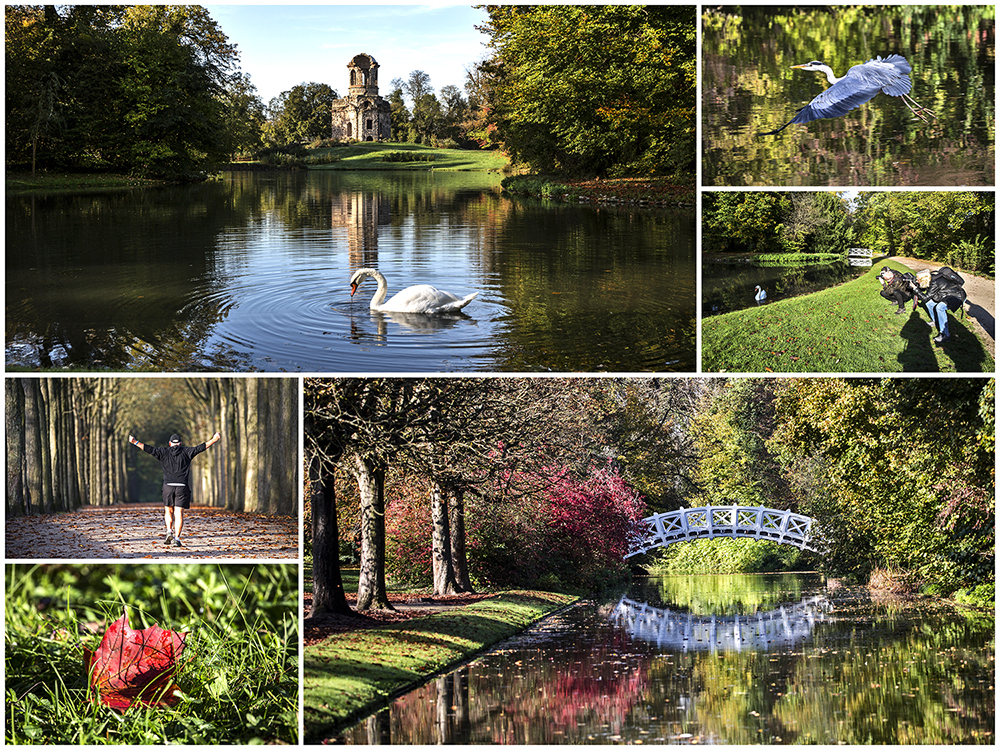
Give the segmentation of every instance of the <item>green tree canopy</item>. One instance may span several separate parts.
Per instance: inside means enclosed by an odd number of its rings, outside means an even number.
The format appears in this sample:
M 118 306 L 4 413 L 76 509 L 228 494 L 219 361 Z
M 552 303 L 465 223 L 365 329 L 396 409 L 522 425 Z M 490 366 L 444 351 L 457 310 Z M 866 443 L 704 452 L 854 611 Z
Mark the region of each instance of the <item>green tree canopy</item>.
M 222 98 L 238 65 L 237 51 L 203 7 L 202 6 L 8 6 L 5 18 L 5 44 L 7 121 L 6 142 L 8 164 L 38 163 L 61 168 L 108 168 L 158 176 L 188 176 L 227 156 L 232 142 L 225 127 L 226 105 Z
M 573 174 L 622 176 L 691 173 L 694 165 L 695 105 L 695 17 L 691 6 L 553 6 L 487 6 L 490 21 L 481 29 L 490 35 L 494 57 L 480 64 L 479 71 L 488 79 L 485 122 L 479 136 L 488 144 L 503 147 L 514 159 L 540 171 L 560 171 Z
M 311 82 L 299 84 L 273 98 L 269 105 L 269 137 L 273 143 L 281 145 L 330 137 L 331 119 L 332 104 L 338 97 L 337 92 L 327 84 Z

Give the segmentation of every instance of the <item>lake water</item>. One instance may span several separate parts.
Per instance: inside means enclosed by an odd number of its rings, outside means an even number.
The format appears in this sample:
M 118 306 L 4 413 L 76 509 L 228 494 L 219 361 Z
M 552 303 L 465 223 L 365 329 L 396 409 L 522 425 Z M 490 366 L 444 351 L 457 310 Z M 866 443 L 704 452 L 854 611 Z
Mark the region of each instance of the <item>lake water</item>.
M 994 617 L 944 605 L 873 599 L 866 590 L 837 586 L 814 575 L 789 574 L 770 576 L 684 576 L 642 579 L 623 598 L 600 605 L 585 603 L 563 611 L 462 668 L 408 694 L 337 739 L 351 743 L 445 744 L 994 744 L 995 696 Z
M 756 306 L 755 289 L 758 285 L 766 291 L 768 302 L 795 297 L 823 290 L 858 277 L 869 271 L 870 267 L 851 266 L 844 262 L 790 266 L 759 267 L 750 264 L 706 261 L 703 265 L 702 277 L 703 293 L 703 315 L 708 316 Z
M 6 361 L 9 366 L 71 367 L 84 370 L 259 371 L 350 373 L 694 371 L 696 284 L 694 210 L 634 210 L 545 204 L 502 197 L 497 176 L 468 173 L 418 172 L 230 173 L 217 182 L 193 186 L 6 198 Z M 387 277 L 390 295 L 411 284 L 428 283 L 462 296 L 480 293 L 462 314 L 443 316 L 373 313 L 367 305 L 376 287 L 369 279 L 352 299 L 348 285 L 352 271 L 363 266 L 377 267 Z
M 703 15 L 702 88 L 703 184 L 714 186 L 982 186 L 995 184 L 995 6 L 986 4 L 977 6 L 817 6 L 813 7 L 713 6 Z M 791 126 L 774 136 L 758 136 L 789 122 L 798 110 L 829 86 L 823 73 L 794 70 L 790 66 L 817 60 L 827 63 L 840 78 L 854 65 L 894 53 L 902 54 L 911 65 L 912 97 L 937 115 L 926 124 L 917 119 L 899 98 L 882 94 L 840 117 Z

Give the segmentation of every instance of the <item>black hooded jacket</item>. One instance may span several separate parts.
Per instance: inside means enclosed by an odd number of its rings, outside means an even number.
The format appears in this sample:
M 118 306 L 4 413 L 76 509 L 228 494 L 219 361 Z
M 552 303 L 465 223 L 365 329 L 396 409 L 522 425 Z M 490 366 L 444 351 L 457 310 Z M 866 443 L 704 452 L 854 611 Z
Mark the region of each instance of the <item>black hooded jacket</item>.
M 193 447 L 177 446 L 164 446 L 154 447 L 147 444 L 142 445 L 144 452 L 151 454 L 160 461 L 163 469 L 163 484 L 180 484 L 189 485 L 190 465 L 193 457 L 207 449 L 206 442 Z
M 953 312 L 957 311 L 965 301 L 967 297 L 964 287 L 964 280 L 959 274 L 949 267 L 944 267 L 932 272 L 930 282 L 926 292 L 918 291 L 918 295 L 921 301 L 926 303 L 929 299 L 935 302 L 946 302 L 949 309 Z

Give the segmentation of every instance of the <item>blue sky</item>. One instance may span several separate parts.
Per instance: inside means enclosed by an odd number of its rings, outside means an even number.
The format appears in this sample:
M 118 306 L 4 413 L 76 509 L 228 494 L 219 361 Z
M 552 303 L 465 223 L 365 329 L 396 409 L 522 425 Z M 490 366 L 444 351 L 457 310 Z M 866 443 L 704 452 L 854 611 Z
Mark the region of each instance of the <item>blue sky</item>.
M 380 94 L 386 95 L 394 78 L 407 79 L 412 70 L 422 70 L 430 76 L 430 84 L 438 93 L 443 86 L 454 85 L 464 89 L 465 70 L 487 56 L 486 37 L 475 30 L 475 25 L 485 22 L 486 12 L 469 6 L 415 5 L 252 5 L 223 4 L 204 6 L 239 51 L 242 71 L 248 74 L 265 104 L 272 98 L 300 83 L 313 82 L 329 84 L 342 96 L 347 94 L 347 63 L 357 53 L 369 53 L 379 64 Z

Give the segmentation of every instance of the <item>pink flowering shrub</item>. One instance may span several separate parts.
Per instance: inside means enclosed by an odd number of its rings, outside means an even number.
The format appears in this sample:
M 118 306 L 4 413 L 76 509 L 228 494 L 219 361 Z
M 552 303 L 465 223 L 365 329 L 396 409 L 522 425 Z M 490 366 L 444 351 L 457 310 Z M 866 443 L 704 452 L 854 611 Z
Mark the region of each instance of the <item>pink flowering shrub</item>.
M 628 549 L 628 539 L 647 511 L 641 497 L 611 466 L 592 470 L 581 480 L 564 468 L 551 469 L 544 483 L 547 489 L 528 494 L 505 492 L 503 488 L 527 484 L 507 474 L 486 492 L 466 494 L 467 551 L 470 575 L 478 587 L 538 586 L 539 580 L 589 588 L 622 576 L 628 568 L 623 558 Z M 416 584 L 431 583 L 431 540 L 429 487 L 418 481 L 396 495 L 387 507 L 387 572 L 394 581 Z

